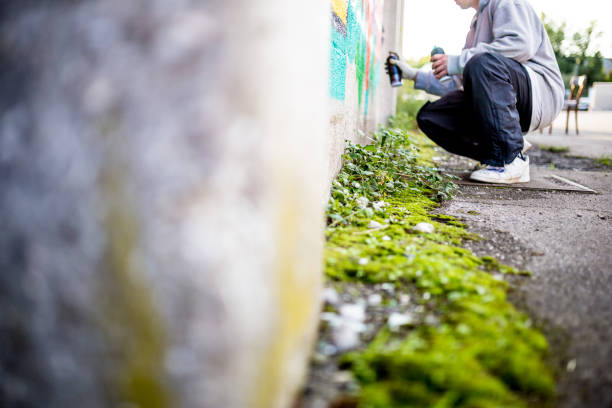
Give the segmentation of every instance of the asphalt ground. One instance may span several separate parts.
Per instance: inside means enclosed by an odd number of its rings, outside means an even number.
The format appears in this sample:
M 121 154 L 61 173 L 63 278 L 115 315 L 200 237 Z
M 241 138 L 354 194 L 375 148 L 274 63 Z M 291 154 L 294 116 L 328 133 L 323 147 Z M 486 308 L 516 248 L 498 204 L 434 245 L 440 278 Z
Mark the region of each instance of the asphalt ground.
M 468 225 L 469 229 L 481 235 L 485 239 L 467 245 L 479 255 L 493 255 L 508 264 L 531 271 L 533 276 L 512 278 L 511 300 L 531 316 L 535 324 L 542 328 L 551 345 L 551 363 L 556 369 L 559 381 L 557 406 L 561 408 L 612 408 L 612 168 L 602 167 L 591 161 L 572 162 L 576 169 L 558 169 L 570 162 L 572 151 L 570 147 L 570 152 L 553 155 L 549 164 L 541 167 L 532 166 L 532 173 L 542 175 L 554 174 L 594 189 L 598 194 L 482 186 L 462 185 L 456 198 L 445 205 L 440 212 L 458 217 Z M 563 135 L 565 147 L 570 140 L 575 150 L 586 151 L 591 148 L 587 139 Z M 455 157 L 454 168 L 462 166 L 466 169 L 473 164 Z M 591 157 L 600 157 L 603 149 L 592 149 Z M 545 140 L 548 145 L 562 145 L 550 138 Z M 532 152 L 536 156 L 542 153 L 536 146 Z

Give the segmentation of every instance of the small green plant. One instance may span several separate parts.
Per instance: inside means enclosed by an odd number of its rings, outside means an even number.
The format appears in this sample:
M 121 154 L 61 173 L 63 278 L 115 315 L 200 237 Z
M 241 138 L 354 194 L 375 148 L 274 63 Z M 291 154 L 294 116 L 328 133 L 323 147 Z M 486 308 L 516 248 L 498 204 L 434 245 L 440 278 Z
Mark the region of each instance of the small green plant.
M 605 155 L 598 159 L 597 158 L 597 162 L 602 165 L 606 167 L 612 167 L 612 156 Z
M 540 149 L 544 151 L 546 151 L 554 153 L 568 153 L 571 149 L 567 146 L 562 146 L 544 145 L 540 145 Z
M 433 167 L 424 165 L 417 160 L 420 142 L 414 136 L 397 128 L 381 128 L 373 137 L 373 143 L 365 147 L 348 141 L 343 157 L 344 166 L 332 185 L 331 197 L 328 204 L 328 224 L 333 227 L 337 225 L 347 225 L 351 222 L 361 220 L 361 224 L 366 223 L 376 215 L 385 218 L 386 212 L 382 207 L 372 204 L 377 201 L 381 202 L 411 188 L 420 191 L 426 191 L 433 194 L 437 200 L 449 199 L 457 187 L 449 177 L 440 174 Z

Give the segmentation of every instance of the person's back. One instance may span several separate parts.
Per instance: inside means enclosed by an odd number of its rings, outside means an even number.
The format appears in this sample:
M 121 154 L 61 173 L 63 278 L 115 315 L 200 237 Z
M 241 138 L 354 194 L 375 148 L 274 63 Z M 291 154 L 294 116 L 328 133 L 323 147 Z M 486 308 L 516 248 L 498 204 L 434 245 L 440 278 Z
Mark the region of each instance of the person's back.
M 480 0 L 478 11 L 472 22 L 466 41 L 465 47 L 459 56 L 449 56 L 448 73 L 461 75 L 467 61 L 476 54 L 484 52 L 495 52 L 519 62 L 527 68 L 531 82 L 533 109 L 530 130 L 548 126 L 556 117 L 563 107 L 564 93 L 564 85 L 553 49 L 544 26 L 530 4 L 525 0 Z

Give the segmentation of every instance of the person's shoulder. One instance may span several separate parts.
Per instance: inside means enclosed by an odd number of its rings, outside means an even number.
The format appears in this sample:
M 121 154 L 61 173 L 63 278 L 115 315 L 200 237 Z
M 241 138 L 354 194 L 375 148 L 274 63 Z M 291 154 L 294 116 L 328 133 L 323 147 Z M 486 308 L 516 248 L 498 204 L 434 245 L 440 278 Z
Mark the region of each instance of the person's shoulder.
M 492 6 L 494 10 L 503 9 L 515 9 L 520 8 L 520 9 L 533 11 L 533 8 L 528 0 L 491 0 Z
M 531 4 L 529 0 L 491 0 L 491 2 L 499 3 L 500 6 L 504 5 L 505 6 L 518 6 L 532 8 Z

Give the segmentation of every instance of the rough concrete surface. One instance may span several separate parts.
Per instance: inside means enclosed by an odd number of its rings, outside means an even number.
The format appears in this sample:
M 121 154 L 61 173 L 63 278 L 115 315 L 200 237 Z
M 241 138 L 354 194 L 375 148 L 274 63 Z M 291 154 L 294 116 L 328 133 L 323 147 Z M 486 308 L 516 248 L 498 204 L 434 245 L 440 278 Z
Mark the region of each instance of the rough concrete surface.
M 572 192 L 548 191 L 531 191 L 523 189 L 482 186 L 462 186 L 457 197 L 443 208 L 442 212 L 463 219 L 471 230 L 481 235 L 484 240 L 473 244 L 474 252 L 496 256 L 506 263 L 533 272 L 532 277 L 512 279 L 515 289 L 510 297 L 518 306 L 532 316 L 535 323 L 543 329 L 551 344 L 551 361 L 559 373 L 558 408 L 608 408 L 612 406 L 612 303 L 612 171 L 553 170 L 554 165 L 532 169 L 532 173 L 555 174 L 599 191 L 597 195 Z M 589 142 L 568 136 L 565 141 L 570 141 L 579 147 Z M 560 145 L 549 138 L 548 145 Z M 564 156 L 559 154 L 559 160 L 563 162 Z M 538 154 L 537 146 L 532 153 Z

